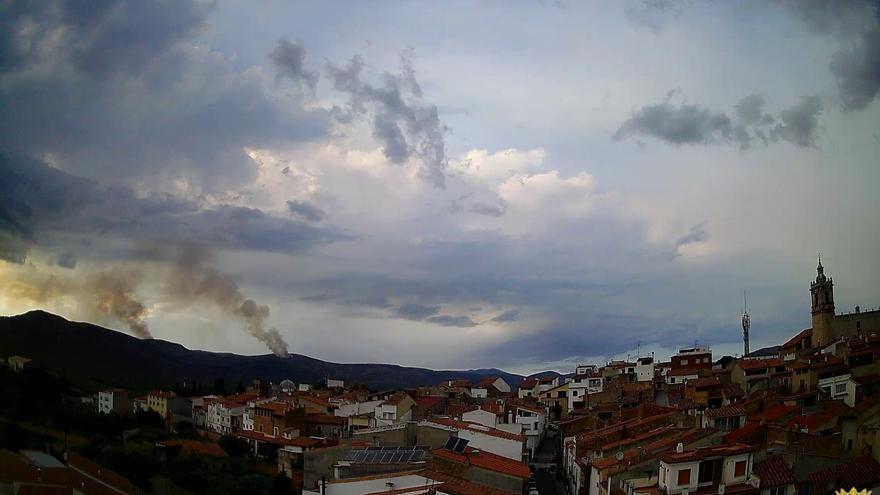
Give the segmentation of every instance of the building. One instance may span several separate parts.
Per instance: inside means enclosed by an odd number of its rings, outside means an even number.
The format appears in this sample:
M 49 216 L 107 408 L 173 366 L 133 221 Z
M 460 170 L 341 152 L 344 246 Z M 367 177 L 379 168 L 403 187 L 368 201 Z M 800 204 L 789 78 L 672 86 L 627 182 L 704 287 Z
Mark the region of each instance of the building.
M 680 443 L 675 451 L 662 454 L 658 456 L 660 460 L 658 483 L 660 492 L 669 495 L 675 495 L 693 493 L 757 493 L 758 480 L 752 475 L 752 447 L 742 444 L 722 445 L 685 451 Z M 723 492 L 719 491 L 721 484 L 725 487 Z
M 545 434 L 547 422 L 547 416 L 545 410 L 540 408 L 521 405 L 515 406 L 515 422 L 521 425 L 521 432 L 526 440 L 526 448 L 530 454 L 530 458 L 534 458 L 537 452 L 538 447 Z
M 14 355 L 9 357 L 6 361 L 7 366 L 12 370 L 16 372 L 19 372 L 31 366 L 32 364 L 32 360 L 22 356 Z
M 861 311 L 858 305 L 853 312 L 844 314 L 835 314 L 835 307 L 832 278 L 825 275 L 823 266 L 820 259 L 817 268 L 817 277 L 810 285 L 812 324 L 812 345 L 816 347 L 824 347 L 840 339 L 875 333 L 880 333 L 880 310 L 866 311 Z
M 796 480 L 791 468 L 785 460 L 781 457 L 774 457 L 754 465 L 754 473 L 760 480 L 760 495 L 796 495 Z
M 235 395 L 236 396 L 208 398 L 205 399 L 206 407 L 206 428 L 210 431 L 223 435 L 230 434 L 243 429 L 245 411 L 249 402 L 257 398 L 252 395 L 245 394 Z
M 712 369 L 712 355 L 710 349 L 706 347 L 694 347 L 690 348 L 680 349 L 678 353 L 671 357 L 671 370 L 677 370 L 686 369 L 691 370 L 708 369 Z
M 385 426 L 400 422 L 409 421 L 412 417 L 412 412 L 415 402 L 410 396 L 404 393 L 398 393 L 391 396 L 376 406 L 374 412 L 375 426 Z
M 105 414 L 115 413 L 121 415 L 126 415 L 132 412 L 131 402 L 128 398 L 128 391 L 121 389 L 110 389 L 98 392 L 97 409 L 98 413 Z
M 481 451 L 487 452 L 518 461 L 522 460 L 525 436 L 471 422 L 461 421 L 445 418 L 436 418 L 419 423 L 420 426 L 428 426 L 440 430 L 448 432 L 448 436 L 456 436 L 462 439 L 468 440 L 470 446 Z

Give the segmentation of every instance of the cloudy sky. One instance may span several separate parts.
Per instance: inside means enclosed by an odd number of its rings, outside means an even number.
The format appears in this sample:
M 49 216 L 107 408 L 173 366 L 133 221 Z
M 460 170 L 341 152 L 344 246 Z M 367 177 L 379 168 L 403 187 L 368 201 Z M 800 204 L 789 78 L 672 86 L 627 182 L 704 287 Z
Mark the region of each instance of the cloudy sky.
M 751 0 L 743 2 L 652 0 L 609 2 L 290 2 L 204 1 L 70 2 L 0 2 L 0 311 L 11 315 L 36 308 L 195 348 L 251 354 L 294 352 L 332 361 L 397 363 L 442 368 L 496 367 L 524 372 L 653 351 L 664 357 L 680 345 L 711 344 L 716 354 L 741 352 L 739 320 L 744 289 L 753 315 L 752 348 L 779 343 L 809 324 L 808 282 L 814 277 L 817 252 L 835 281 L 838 311 L 880 306 L 880 220 L 880 19 L 876 0 Z

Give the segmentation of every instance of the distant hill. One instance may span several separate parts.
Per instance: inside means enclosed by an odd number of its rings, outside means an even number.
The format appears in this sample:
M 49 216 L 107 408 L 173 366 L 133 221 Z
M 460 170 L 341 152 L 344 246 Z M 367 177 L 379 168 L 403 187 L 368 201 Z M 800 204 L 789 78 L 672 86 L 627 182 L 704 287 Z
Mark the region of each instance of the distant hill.
M 403 388 L 437 384 L 447 379 L 468 379 L 477 381 L 486 376 L 500 376 L 515 388 L 524 377 L 494 369 L 459 371 L 441 371 L 385 364 L 344 364 L 327 362 L 297 354 L 282 358 L 270 354 L 254 356 L 191 350 L 179 344 L 156 339 L 142 340 L 123 333 L 86 323 L 73 322 L 43 311 L 32 311 L 21 315 L 0 318 L 0 356 L 22 355 L 32 359 L 35 363 L 80 383 L 118 386 L 135 390 L 147 390 L 151 388 L 169 388 L 178 383 L 199 381 L 209 388 L 217 378 L 223 378 L 227 388 L 233 389 L 238 383 L 248 384 L 257 377 L 276 382 L 287 378 L 296 382 L 319 383 L 325 377 L 342 379 L 349 383 L 362 383 L 373 389 Z

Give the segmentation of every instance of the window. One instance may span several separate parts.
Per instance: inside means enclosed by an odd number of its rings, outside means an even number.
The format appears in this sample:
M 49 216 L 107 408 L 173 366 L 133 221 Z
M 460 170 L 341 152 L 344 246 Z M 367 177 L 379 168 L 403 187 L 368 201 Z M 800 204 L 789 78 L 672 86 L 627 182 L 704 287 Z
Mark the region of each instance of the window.
M 577 397 L 578 395 L 578 391 L 573 389 L 572 394 L 573 397 Z
M 691 469 L 683 469 L 678 471 L 677 486 L 683 486 L 690 485 L 690 481 Z
M 680 363 L 683 366 L 688 364 L 688 360 L 686 359 L 682 359 Z
M 845 383 L 843 384 L 836 384 L 835 387 L 835 393 L 837 394 L 841 393 L 845 393 L 846 389 L 846 385 Z
M 735 462 L 734 475 L 736 477 L 743 477 L 745 476 L 746 466 L 747 461 L 743 460 Z

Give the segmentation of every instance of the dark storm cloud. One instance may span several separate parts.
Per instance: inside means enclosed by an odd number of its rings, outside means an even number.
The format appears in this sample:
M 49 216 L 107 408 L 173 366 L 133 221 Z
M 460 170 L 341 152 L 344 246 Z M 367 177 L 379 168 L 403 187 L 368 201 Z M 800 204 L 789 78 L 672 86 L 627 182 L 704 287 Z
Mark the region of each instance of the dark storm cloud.
M 838 39 L 844 47 L 833 55 L 829 65 L 830 70 L 837 79 L 840 98 L 845 110 L 860 110 L 871 104 L 880 92 L 880 3 L 876 0 L 779 0 L 781 4 L 790 9 L 812 29 L 820 33 L 832 36 Z
M 684 145 L 707 144 L 731 139 L 733 125 L 730 118 L 725 114 L 692 104 L 674 104 L 667 101 L 663 103 L 644 106 L 620 126 L 613 136 L 614 141 L 636 136 L 644 136 L 653 137 L 673 144 Z
M 700 145 L 738 143 L 742 150 L 750 147 L 756 139 L 765 144 L 782 140 L 803 148 L 815 146 L 819 128 L 819 117 L 822 111 L 822 101 L 816 96 L 803 96 L 797 104 L 784 110 L 775 118 L 764 111 L 765 99 L 760 95 L 748 95 L 735 104 L 735 118 L 729 117 L 726 113 L 687 103 L 676 104 L 671 102 L 669 97 L 661 104 L 647 105 L 638 110 L 618 128 L 611 139 L 620 140 L 629 138 L 650 137 L 675 145 Z M 670 92 L 671 97 L 676 92 Z
M 372 119 L 372 132 L 374 137 L 383 144 L 384 154 L 393 163 L 400 164 L 414 156 L 422 162 L 421 175 L 436 187 L 445 188 L 445 174 L 448 162 L 446 153 L 445 138 L 447 128 L 440 120 L 436 105 L 421 102 L 422 93 L 409 58 L 404 54 L 401 58 L 401 70 L 400 74 L 383 73 L 381 85 L 375 85 L 364 80 L 363 75 L 365 64 L 361 56 L 354 56 L 347 65 L 340 67 L 328 63 L 327 72 L 336 90 L 350 95 L 346 110 L 337 109 L 337 118 L 343 122 L 370 115 Z
M 798 104 L 781 112 L 778 123 L 772 128 L 771 137 L 782 139 L 801 147 L 811 147 L 815 145 L 819 125 L 818 118 L 822 110 L 821 100 L 816 96 L 804 96 Z
M 273 50 L 269 53 L 269 57 L 275 66 L 278 79 L 285 78 L 289 79 L 299 85 L 304 85 L 309 89 L 314 90 L 318 79 L 318 75 L 305 69 L 304 64 L 305 54 L 305 50 L 301 43 L 293 42 L 286 39 L 281 39 Z
M 31 246 L 50 239 L 58 233 L 91 239 L 120 239 L 136 243 L 153 240 L 167 240 L 211 246 L 217 248 L 280 252 L 297 252 L 347 237 L 338 231 L 317 228 L 308 224 L 270 215 L 257 209 L 226 205 L 205 207 L 195 202 L 164 195 L 136 196 L 130 189 L 120 186 L 110 187 L 70 175 L 39 162 L 22 156 L 0 154 L 0 213 L 0 253 L 9 261 L 22 262 Z
M 837 78 L 841 97 L 845 109 L 852 110 L 865 108 L 875 99 L 880 91 L 880 27 L 876 27 L 862 33 L 861 37 L 849 48 L 835 53 L 830 64 L 830 69 Z
M 300 217 L 308 221 L 315 222 L 321 221 L 327 214 L 320 208 L 306 201 L 292 200 L 287 202 L 288 211 L 292 214 Z
M 476 326 L 478 324 L 470 318 L 466 316 L 438 315 L 424 319 L 427 322 L 442 326 L 451 327 L 467 328 Z
M 168 189 L 169 184 L 184 183 L 196 193 L 238 186 L 255 178 L 256 165 L 245 153 L 246 146 L 263 147 L 280 142 L 311 140 L 328 135 L 329 113 L 317 108 L 306 109 L 295 101 L 277 102 L 263 90 L 263 82 L 257 76 L 237 68 L 229 57 L 197 46 L 196 37 L 205 23 L 211 5 L 205 2 L 144 1 L 140 2 L 105 1 L 101 2 L 6 2 L 0 21 L 0 72 L 0 149 L 38 157 L 52 156 L 59 166 L 75 174 L 109 182 L 121 182 L 156 189 Z

